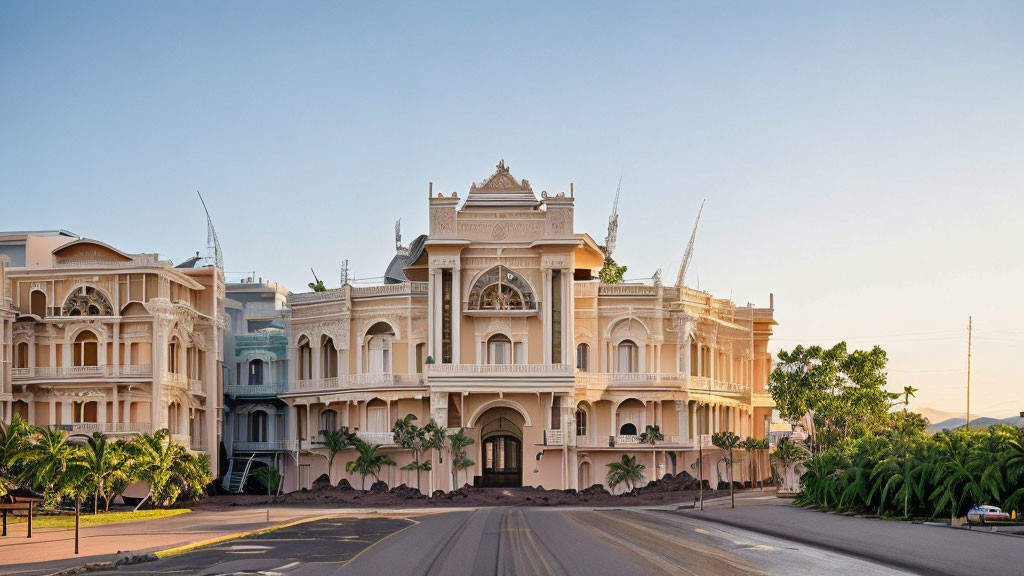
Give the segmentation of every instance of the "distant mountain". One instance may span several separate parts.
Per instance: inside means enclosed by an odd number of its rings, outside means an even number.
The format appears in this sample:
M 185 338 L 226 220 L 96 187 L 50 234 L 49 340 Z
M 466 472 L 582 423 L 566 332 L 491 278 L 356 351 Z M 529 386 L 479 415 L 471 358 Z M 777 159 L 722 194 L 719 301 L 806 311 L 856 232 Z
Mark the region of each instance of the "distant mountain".
M 1018 416 L 1013 416 L 1001 419 L 986 417 L 971 418 L 971 427 L 982 428 L 997 424 L 1007 424 L 1017 426 L 1022 426 L 1022 419 Z M 965 425 L 966 421 L 964 417 L 954 417 L 935 423 L 929 424 L 928 431 L 932 433 L 938 432 L 944 429 L 953 429 L 961 427 Z

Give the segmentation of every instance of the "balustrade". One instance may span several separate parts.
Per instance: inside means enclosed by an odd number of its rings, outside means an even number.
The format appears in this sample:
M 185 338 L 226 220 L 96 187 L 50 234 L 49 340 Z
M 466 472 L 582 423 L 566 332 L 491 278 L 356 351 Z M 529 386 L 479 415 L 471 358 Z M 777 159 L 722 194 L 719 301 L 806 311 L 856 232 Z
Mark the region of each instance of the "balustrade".
M 432 364 L 426 366 L 427 375 L 466 375 L 483 374 L 506 375 L 539 376 L 562 375 L 572 375 L 574 367 L 572 364 Z
M 386 445 L 394 444 L 394 436 L 393 432 L 365 432 L 361 431 L 357 433 L 357 437 L 369 444 Z
M 183 388 L 188 388 L 188 376 L 183 373 L 174 373 L 166 371 L 161 371 L 160 376 L 161 385 L 173 386 Z
M 152 373 L 152 365 L 125 365 L 121 366 L 111 365 L 99 365 L 95 366 L 57 366 L 22 368 L 12 368 L 12 379 L 45 378 L 105 377 L 109 378 L 118 377 L 149 377 Z
M 349 374 L 336 377 L 315 379 L 299 380 L 294 383 L 293 389 L 301 391 L 310 390 L 325 390 L 351 388 L 397 386 L 413 386 L 422 384 L 422 374 L 399 374 L 387 372 L 377 373 Z
M 284 451 L 293 451 L 298 450 L 298 442 L 294 440 L 276 440 L 272 441 L 255 442 L 249 441 L 236 441 L 232 443 L 233 451 L 238 452 Z

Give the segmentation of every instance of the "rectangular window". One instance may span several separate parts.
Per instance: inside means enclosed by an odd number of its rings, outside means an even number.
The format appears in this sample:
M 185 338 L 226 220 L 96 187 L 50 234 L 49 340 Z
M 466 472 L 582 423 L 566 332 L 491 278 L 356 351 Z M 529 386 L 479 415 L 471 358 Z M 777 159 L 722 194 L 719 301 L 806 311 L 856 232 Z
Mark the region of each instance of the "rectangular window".
M 441 282 L 442 296 L 442 338 L 441 347 L 442 363 L 448 364 L 452 362 L 452 317 L 453 313 L 452 306 L 452 270 L 443 270 Z
M 552 363 L 558 364 L 562 362 L 562 320 L 561 316 L 562 310 L 562 278 L 561 271 L 557 270 L 553 270 L 551 274 L 551 311 Z

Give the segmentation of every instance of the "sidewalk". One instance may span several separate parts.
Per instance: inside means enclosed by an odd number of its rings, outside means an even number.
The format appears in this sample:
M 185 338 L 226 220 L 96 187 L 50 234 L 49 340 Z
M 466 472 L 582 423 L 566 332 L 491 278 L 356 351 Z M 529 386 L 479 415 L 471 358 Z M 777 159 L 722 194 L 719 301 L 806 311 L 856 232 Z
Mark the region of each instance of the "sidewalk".
M 940 575 L 951 574 L 1004 574 L 1019 573 L 1024 563 L 1024 538 L 1017 536 L 876 519 L 851 517 L 804 509 L 794 505 L 790 500 L 754 493 L 745 493 L 742 498 L 738 493 L 735 510 L 730 508 L 728 499 L 705 502 L 705 511 L 687 510 L 672 512 L 687 517 L 744 529 L 802 543 L 920 573 Z
M 247 507 L 221 511 L 199 511 L 157 520 L 118 523 L 84 528 L 80 531 L 80 555 L 74 556 L 74 529 L 34 528 L 32 540 L 26 538 L 27 527 L 25 523 L 9 524 L 7 537 L 0 538 L 0 574 L 5 575 L 48 573 L 91 562 L 112 561 L 118 551 L 130 551 L 138 554 L 159 551 L 236 533 L 263 529 L 281 524 L 338 512 L 348 513 L 353 511 L 319 508 L 270 507 L 269 516 L 266 508 Z

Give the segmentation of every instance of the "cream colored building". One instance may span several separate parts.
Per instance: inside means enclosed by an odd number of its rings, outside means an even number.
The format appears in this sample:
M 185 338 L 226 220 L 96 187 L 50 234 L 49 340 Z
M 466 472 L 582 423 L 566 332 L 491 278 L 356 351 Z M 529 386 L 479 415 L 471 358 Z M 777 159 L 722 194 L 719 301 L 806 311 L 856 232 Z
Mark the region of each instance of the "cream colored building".
M 764 391 L 772 362 L 767 347 L 774 323 L 773 308 L 744 307 L 686 287 L 663 286 L 657 281 L 603 285 L 596 279 L 605 256 L 590 235 L 574 230 L 574 192 L 535 195 L 528 181 L 516 179 L 502 162 L 488 180 L 471 187 L 467 196 L 429 194 L 429 234 L 400 249 L 381 286 L 354 286 L 289 296 L 288 389 L 279 397 L 287 403 L 285 447 L 285 489 L 304 487 L 327 469 L 319 431 L 347 425 L 367 441 L 383 445 L 399 464 L 381 473 L 389 485 L 418 482 L 400 467 L 411 460 L 409 451 L 394 447 L 391 430 L 395 420 L 412 412 L 421 426 L 433 419 L 453 430 L 462 427 L 476 440 L 468 455 L 476 463 L 459 479 L 487 486 L 543 485 L 548 488 L 582 488 L 604 481 L 608 463 L 630 453 L 647 466 L 644 481 L 685 470 L 694 476 L 698 447 L 715 431 L 730 430 L 742 436 L 765 437 L 773 402 Z M 434 454 L 434 473 L 423 475 L 423 491 L 452 488 L 450 468 Z M 658 425 L 666 439 L 654 446 L 639 442 L 647 425 Z M 336 458 L 333 478 L 345 477 L 344 463 L 354 457 L 349 450 Z M 711 455 L 702 474 L 717 482 L 718 455 Z M 736 479 L 747 479 L 741 465 Z
M 81 238 L 64 231 L 0 232 L 0 295 L 0 358 L 4 359 L 0 373 L 0 404 L 5 422 L 16 412 L 34 425 L 58 426 L 75 433 L 89 434 L 96 429 L 118 437 L 167 428 L 175 441 L 195 451 L 209 451 L 214 472 L 217 468 L 221 399 L 220 376 L 224 291 L 223 275 L 217 268 L 175 268 L 155 254 L 129 254 L 95 240 Z

